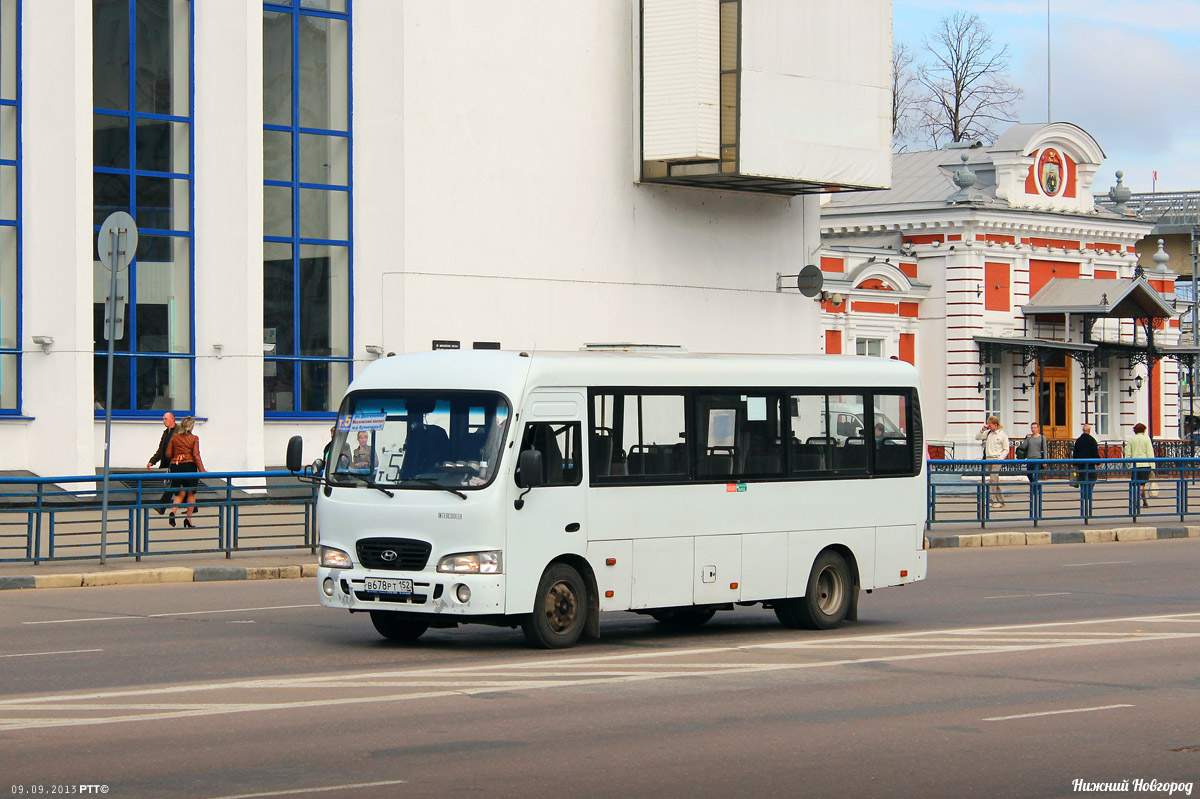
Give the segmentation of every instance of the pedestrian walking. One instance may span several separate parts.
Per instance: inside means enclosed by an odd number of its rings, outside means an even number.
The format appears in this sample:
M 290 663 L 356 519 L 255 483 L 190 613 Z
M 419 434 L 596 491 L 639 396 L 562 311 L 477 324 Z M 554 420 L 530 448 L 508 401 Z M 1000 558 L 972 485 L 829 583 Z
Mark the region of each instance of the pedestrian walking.
M 194 473 L 206 471 L 201 458 L 198 438 L 192 431 L 196 420 L 192 417 L 187 417 L 179 421 L 176 432 L 171 438 L 167 446 L 167 456 L 170 463 L 169 470 L 174 473 Z M 172 505 L 179 506 L 185 502 L 188 506 L 184 512 L 184 527 L 195 527 L 189 519 L 195 512 L 196 490 L 199 480 L 194 477 L 175 478 L 175 494 Z M 176 526 L 176 507 L 170 513 L 169 523 L 172 527 Z
M 1148 485 L 1153 471 L 1153 462 L 1149 460 L 1141 460 L 1155 457 L 1152 441 L 1146 433 L 1146 425 L 1139 422 L 1133 426 L 1134 435 L 1127 441 L 1126 457 L 1139 459 L 1134 464 L 1133 478 L 1135 482 L 1142 507 L 1148 507 L 1149 491 Z
M 1082 432 L 1073 445 L 1072 454 L 1072 459 L 1076 460 L 1087 459 L 1099 459 L 1100 455 L 1097 440 L 1091 435 L 1092 425 L 1085 422 L 1081 427 Z M 1076 463 L 1074 468 L 1076 479 L 1085 494 L 1090 494 L 1092 487 L 1091 483 L 1095 480 L 1095 464 L 1080 464 Z
M 998 417 L 994 415 L 988 417 L 986 424 L 977 435 L 976 440 L 984 441 L 984 459 L 1001 461 L 1007 458 L 1009 450 L 1009 438 L 1003 430 Z M 999 473 L 1001 466 L 997 464 L 987 466 L 987 475 L 989 503 L 990 508 L 1001 508 L 1005 506 L 999 484 Z
M 169 463 L 166 452 L 168 444 L 176 430 L 176 420 L 173 413 L 168 412 L 163 415 L 164 430 L 161 436 L 157 450 L 148 462 L 146 467 L 148 471 L 156 466 L 167 468 Z M 168 482 L 167 487 L 158 501 L 158 505 L 155 509 L 158 514 L 162 515 L 165 511 L 166 506 L 172 502 L 173 490 Z

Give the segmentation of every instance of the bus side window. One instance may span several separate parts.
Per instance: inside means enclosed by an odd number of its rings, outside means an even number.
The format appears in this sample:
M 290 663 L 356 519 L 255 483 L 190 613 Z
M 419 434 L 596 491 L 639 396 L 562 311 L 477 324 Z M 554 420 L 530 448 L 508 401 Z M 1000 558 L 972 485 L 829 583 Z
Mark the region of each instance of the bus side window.
M 534 449 L 541 452 L 546 486 L 580 485 L 582 470 L 580 463 L 580 426 L 579 422 L 561 423 L 536 422 L 527 424 L 523 432 L 520 450 Z

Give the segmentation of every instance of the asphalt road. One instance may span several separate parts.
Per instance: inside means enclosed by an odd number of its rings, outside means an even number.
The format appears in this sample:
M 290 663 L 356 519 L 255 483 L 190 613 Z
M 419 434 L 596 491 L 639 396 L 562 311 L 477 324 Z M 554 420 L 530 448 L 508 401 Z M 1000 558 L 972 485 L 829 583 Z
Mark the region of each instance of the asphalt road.
M 771 612 L 749 607 L 721 614 L 697 633 L 673 634 L 646 617 L 611 613 L 602 619 L 603 638 L 562 653 L 527 650 L 518 631 L 479 627 L 430 632 L 414 646 L 380 640 L 366 618 L 317 607 L 312 579 L 3 592 L 0 596 L 0 767 L 5 795 L 102 795 L 114 797 L 202 797 L 551 796 L 1057 797 L 1109 795 L 1078 789 L 1074 782 L 1133 782 L 1200 783 L 1200 538 L 1139 543 L 931 551 L 928 581 L 862 597 L 860 622 L 826 634 L 785 630 Z

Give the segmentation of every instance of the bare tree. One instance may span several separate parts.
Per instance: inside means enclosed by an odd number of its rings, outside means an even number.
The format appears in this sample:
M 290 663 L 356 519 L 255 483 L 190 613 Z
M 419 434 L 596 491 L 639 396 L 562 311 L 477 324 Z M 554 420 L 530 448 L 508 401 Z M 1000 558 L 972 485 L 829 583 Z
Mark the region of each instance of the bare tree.
M 974 13 L 957 12 L 952 17 L 942 17 L 934 34 L 923 38 L 923 46 L 932 59 L 921 66 L 917 78 L 922 88 L 918 126 L 937 147 L 939 141 L 960 141 L 966 139 L 995 139 L 1000 124 L 1016 122 L 1012 109 L 1023 92 L 1008 80 L 1009 51 L 1007 45 L 997 48 L 987 25 Z
M 916 76 L 912 68 L 914 57 L 907 45 L 903 43 L 895 43 L 893 50 L 892 80 L 893 88 L 892 119 L 893 147 L 898 152 L 903 152 L 907 147 L 907 140 L 912 132 L 918 85 Z

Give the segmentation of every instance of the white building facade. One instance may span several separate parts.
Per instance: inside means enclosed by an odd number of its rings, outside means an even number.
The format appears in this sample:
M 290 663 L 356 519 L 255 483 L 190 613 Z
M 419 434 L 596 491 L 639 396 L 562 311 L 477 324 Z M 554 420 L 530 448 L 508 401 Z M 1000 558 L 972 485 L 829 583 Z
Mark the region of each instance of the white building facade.
M 1120 443 L 1136 422 L 1146 423 L 1155 437 L 1174 438 L 1178 427 L 1178 373 L 1196 353 L 1180 351 L 1178 317 L 1173 313 L 1174 281 L 1162 257 L 1140 268 L 1134 246 L 1154 225 L 1095 206 L 1091 186 L 1105 154 L 1087 131 L 1068 123 L 1016 125 L 992 144 L 896 155 L 892 191 L 835 194 L 823 208 L 821 265 L 825 280 L 821 327 L 824 351 L 899 358 L 916 364 L 923 378 L 926 431 L 936 454 L 977 457 L 975 436 L 990 413 L 998 415 L 1011 436 L 1023 436 L 1039 421 L 1048 437 L 1065 441 L 1078 437 L 1083 422 L 1091 423 L 1099 440 Z
M 342 393 L 357 370 L 374 358 L 438 346 L 569 349 L 596 342 L 675 344 L 693 351 L 805 352 L 820 335 L 819 316 L 774 289 L 776 277 L 818 257 L 818 193 L 834 188 L 884 188 L 890 179 L 890 3 L 885 1 L 635 0 L 424 2 L 413 0 L 311 0 L 257 3 L 244 0 L 0 0 L 0 468 L 47 475 L 90 474 L 102 461 L 107 354 L 103 314 L 109 274 L 96 257 L 96 231 L 111 211 L 129 212 L 140 226 L 137 259 L 119 277 L 125 321 L 114 342 L 112 465 L 140 469 L 156 447 L 163 412 L 196 416 L 209 470 L 257 470 L 281 462 L 286 439 L 301 432 L 319 452 Z

